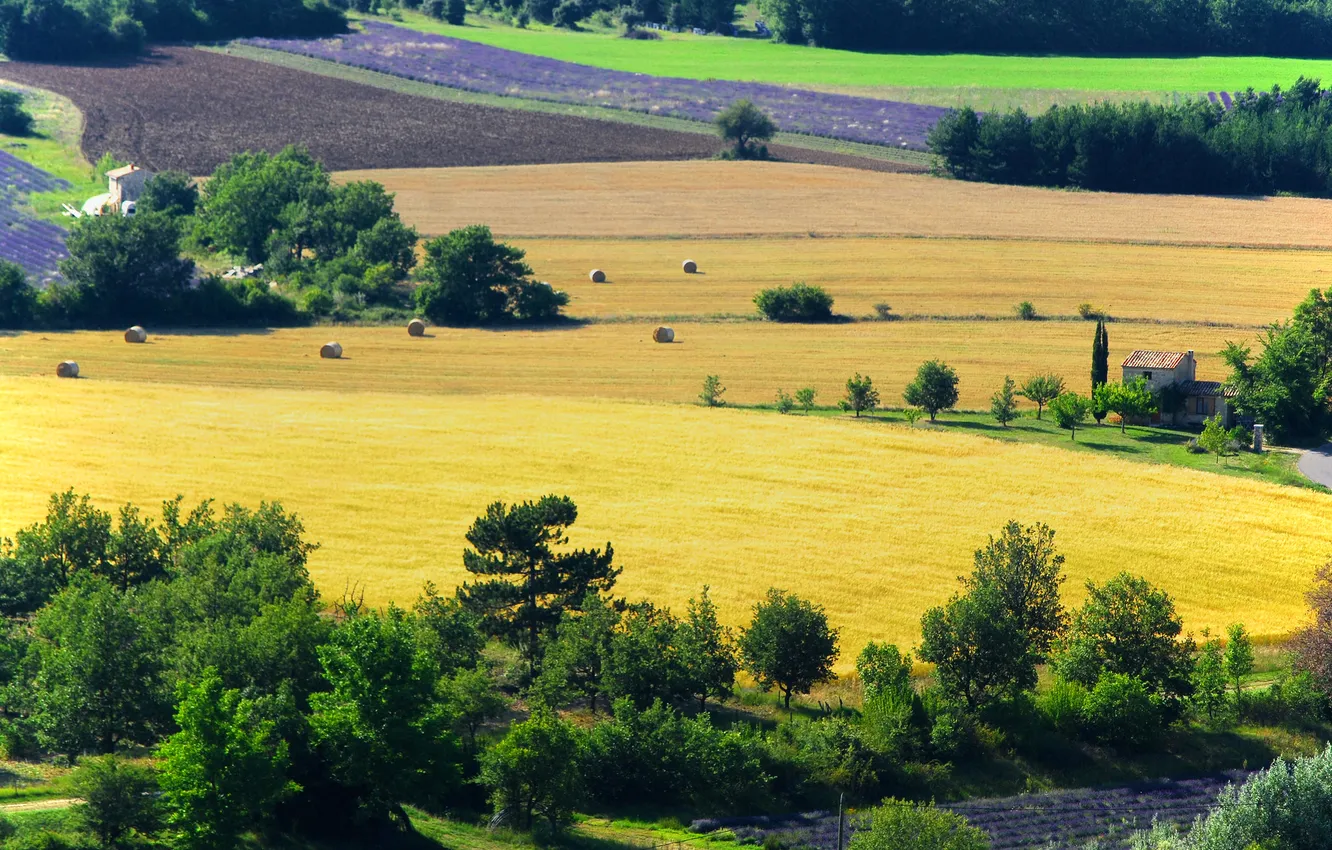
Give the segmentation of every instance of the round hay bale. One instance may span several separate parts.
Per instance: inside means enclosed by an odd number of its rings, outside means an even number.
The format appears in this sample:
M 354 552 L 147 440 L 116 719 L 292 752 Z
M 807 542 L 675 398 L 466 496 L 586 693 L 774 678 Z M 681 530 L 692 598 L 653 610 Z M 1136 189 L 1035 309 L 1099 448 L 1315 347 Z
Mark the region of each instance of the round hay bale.
M 337 359 L 341 358 L 343 351 L 342 346 L 337 342 L 328 342 L 321 347 L 320 352 L 320 357 L 326 359 Z
M 656 328 L 653 332 L 653 341 L 659 343 L 673 343 L 675 335 L 673 329 L 669 327 L 662 326 Z
M 407 329 L 410 336 L 415 337 L 420 337 L 424 336 L 426 329 L 426 325 L 421 319 L 413 319 L 408 324 Z
M 133 326 L 125 331 L 124 338 L 127 343 L 145 343 L 147 338 L 146 330 L 141 326 Z
M 594 269 L 589 273 L 590 280 L 594 283 L 604 283 L 606 280 L 606 276 L 603 270 L 599 269 Z
M 56 373 L 59 378 L 77 378 L 79 375 L 79 367 L 76 361 L 64 361 L 58 364 Z
M 689 274 L 697 273 L 697 266 L 696 262 L 690 259 L 686 259 L 683 263 L 682 266 L 684 273 Z

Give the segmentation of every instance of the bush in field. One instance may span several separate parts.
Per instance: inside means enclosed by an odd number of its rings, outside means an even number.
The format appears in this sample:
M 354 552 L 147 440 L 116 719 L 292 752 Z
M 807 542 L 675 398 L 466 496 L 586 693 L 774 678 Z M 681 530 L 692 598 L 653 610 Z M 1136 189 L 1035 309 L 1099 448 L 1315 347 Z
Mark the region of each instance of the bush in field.
M 766 158 L 766 146 L 756 146 L 754 142 L 767 142 L 777 131 L 777 126 L 771 118 L 752 102 L 746 99 L 742 99 L 733 103 L 716 116 L 715 123 L 723 140 L 733 145 L 733 149 L 730 153 L 734 158 L 743 159 Z
M 889 798 L 862 817 L 850 841 L 850 850 L 989 850 L 990 838 L 981 830 L 971 826 L 959 815 L 937 808 L 932 804 L 917 803 Z
M 568 294 L 552 289 L 547 283 L 531 281 L 532 269 L 524 261 L 525 254 L 522 250 L 494 240 L 488 227 L 474 225 L 453 231 L 424 244 L 426 259 L 420 271 L 421 283 L 414 295 L 417 306 L 432 323 L 449 326 L 491 325 L 511 321 L 548 321 L 558 317 L 560 309 L 568 303 Z
M 1030 301 L 1023 301 L 1014 307 L 1017 318 L 1021 320 L 1028 321 L 1035 320 L 1039 317 L 1035 307 Z
M 1085 698 L 1082 708 L 1082 719 L 1086 728 L 1095 739 L 1103 743 L 1134 747 L 1141 746 L 1151 741 L 1161 729 L 1162 716 L 1159 704 L 1140 679 L 1124 674 L 1104 672 Z
M 833 297 L 820 287 L 807 285 L 803 282 L 797 282 L 788 287 L 774 287 L 760 291 L 753 299 L 760 313 L 769 320 L 783 322 L 809 322 L 826 321 L 832 318 Z
M 722 397 L 727 389 L 721 383 L 718 375 L 709 375 L 705 377 L 699 399 L 706 407 L 719 407 L 724 406 L 726 402 Z

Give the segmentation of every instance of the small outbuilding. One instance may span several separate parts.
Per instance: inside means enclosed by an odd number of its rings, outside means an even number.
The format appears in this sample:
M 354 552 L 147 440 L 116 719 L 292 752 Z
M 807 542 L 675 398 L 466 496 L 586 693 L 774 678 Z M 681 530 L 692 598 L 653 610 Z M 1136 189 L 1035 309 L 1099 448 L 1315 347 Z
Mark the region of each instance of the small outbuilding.
M 123 209 L 123 204 L 127 202 L 137 202 L 147 182 L 154 174 L 149 171 L 131 163 L 127 165 L 107 172 L 109 198 L 108 203 L 118 210 Z

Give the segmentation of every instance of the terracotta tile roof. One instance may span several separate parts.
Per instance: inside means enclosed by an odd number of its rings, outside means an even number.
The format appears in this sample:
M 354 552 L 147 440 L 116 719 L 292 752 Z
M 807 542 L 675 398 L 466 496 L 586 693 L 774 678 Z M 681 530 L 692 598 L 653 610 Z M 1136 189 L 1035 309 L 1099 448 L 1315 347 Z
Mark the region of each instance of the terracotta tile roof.
M 1186 352 L 1167 352 L 1143 350 L 1135 350 L 1122 362 L 1122 368 L 1135 368 L 1172 370 L 1176 368 L 1186 355 Z
M 1222 382 L 1193 380 L 1180 382 L 1177 387 L 1187 396 L 1223 397 L 1228 398 L 1234 397 L 1237 393 L 1234 389 L 1225 386 Z

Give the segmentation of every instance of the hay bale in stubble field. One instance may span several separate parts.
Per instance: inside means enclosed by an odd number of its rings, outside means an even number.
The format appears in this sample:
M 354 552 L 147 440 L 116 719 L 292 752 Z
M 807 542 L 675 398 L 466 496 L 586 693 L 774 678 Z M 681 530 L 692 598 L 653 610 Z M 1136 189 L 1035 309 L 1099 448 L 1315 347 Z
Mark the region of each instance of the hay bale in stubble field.
M 135 326 L 131 327 L 125 331 L 124 338 L 127 343 L 145 343 L 147 338 L 146 330 L 141 326 Z
M 604 283 L 606 280 L 606 276 L 603 270 L 599 269 L 594 269 L 589 273 L 590 280 L 594 283 Z
M 342 357 L 343 351 L 342 346 L 337 342 L 328 342 L 321 347 L 320 352 L 321 358 L 328 359 L 338 359 Z
M 693 274 L 697 272 L 697 266 L 696 262 L 690 259 L 687 259 L 683 262 L 682 267 L 685 274 Z
M 653 341 L 659 343 L 673 343 L 675 335 L 673 329 L 669 327 L 662 326 L 657 328 L 653 331 Z
M 77 378 L 79 375 L 79 367 L 76 361 L 64 361 L 58 364 L 56 373 L 59 378 Z
M 408 324 L 407 329 L 410 336 L 417 337 L 424 336 L 426 329 L 426 325 L 421 319 L 413 319 Z

